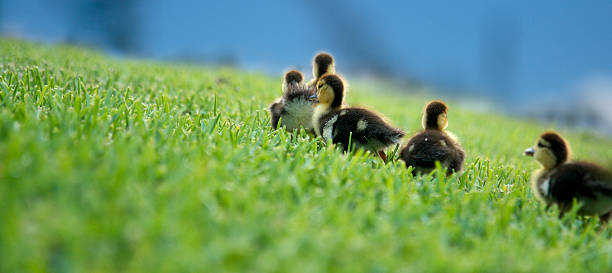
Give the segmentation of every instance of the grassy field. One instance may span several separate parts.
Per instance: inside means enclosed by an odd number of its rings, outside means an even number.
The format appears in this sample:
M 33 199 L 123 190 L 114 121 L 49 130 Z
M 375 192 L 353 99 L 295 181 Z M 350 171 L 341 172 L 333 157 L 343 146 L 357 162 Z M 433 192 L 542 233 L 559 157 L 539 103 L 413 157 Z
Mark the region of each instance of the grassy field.
M 363 272 L 476 272 L 608 272 L 612 270 L 611 228 L 600 229 L 597 221 L 569 216 L 562 220 L 535 200 L 527 181 L 537 165 L 531 158 L 522 157 L 522 151 L 533 143 L 540 132 L 553 126 L 517 120 L 488 113 L 474 113 L 451 104 L 449 129 L 459 137 L 467 153 L 465 172 L 448 177 L 436 173 L 413 178 L 400 162 L 384 163 L 369 154 L 343 154 L 306 135 L 270 130 L 266 105 L 279 95 L 281 79 L 236 70 L 173 65 L 145 61 L 117 60 L 89 51 L 62 46 L 49 47 L 0 38 L 0 272 Z M 410 134 L 419 129 L 421 109 L 430 96 L 395 93 L 384 88 L 353 84 L 347 102 L 376 109 Z M 612 165 L 612 140 L 597 135 L 560 130 L 572 144 L 575 157 Z

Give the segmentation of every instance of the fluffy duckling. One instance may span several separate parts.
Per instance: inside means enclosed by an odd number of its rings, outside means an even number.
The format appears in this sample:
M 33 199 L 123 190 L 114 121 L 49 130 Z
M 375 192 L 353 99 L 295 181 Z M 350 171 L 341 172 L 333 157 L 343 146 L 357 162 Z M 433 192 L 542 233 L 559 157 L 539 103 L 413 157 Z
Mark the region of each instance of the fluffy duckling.
M 573 198 L 583 206 L 577 212 L 581 215 L 598 215 L 605 224 L 612 214 L 612 173 L 596 164 L 587 162 L 568 162 L 570 151 L 568 144 L 560 135 L 555 132 L 550 131 L 541 134 L 537 141 L 536 146 L 525 150 L 525 155 L 533 157 L 543 167 L 532 175 L 532 188 L 535 195 L 546 203 L 548 207 L 554 204 L 558 205 L 560 210 L 560 217 L 572 208 Z
M 426 106 L 423 114 L 422 123 L 424 130 L 411 137 L 406 146 L 401 150 L 400 157 L 405 162 L 406 167 L 413 166 L 415 175 L 418 172 L 431 172 L 435 167 L 435 161 L 441 162 L 442 167 L 447 168 L 447 173 L 457 172 L 461 170 L 465 156 L 465 154 L 460 144 L 453 135 L 445 131 L 448 124 L 447 116 L 448 108 L 444 102 L 440 101 L 431 101 Z
M 326 74 L 336 74 L 335 67 L 335 61 L 331 54 L 325 52 L 321 52 L 316 55 L 313 60 L 313 68 L 312 66 L 313 79 L 306 84 L 315 87 L 316 84 L 321 77 Z
M 343 108 L 342 104 L 344 96 L 344 82 L 340 77 L 334 74 L 326 74 L 317 82 L 317 93 L 312 97 L 318 100 L 315 105 L 312 120 L 313 128 L 317 135 L 321 137 L 326 141 L 330 141 L 335 144 L 340 144 L 344 151 L 349 150 L 349 138 L 351 138 L 350 142 L 355 149 L 361 148 L 379 154 L 386 163 L 386 156 L 383 149 L 393 144 L 399 143 L 405 133 L 399 129 L 392 127 L 379 115 L 369 110 L 361 108 Z
M 291 70 L 285 74 L 282 87 L 283 93 L 282 97 L 273 102 L 269 107 L 272 128 L 276 130 L 280 120 L 281 126 L 285 126 L 288 131 L 292 131 L 300 128 L 300 126 L 312 133 L 312 124 L 313 102 L 310 98 L 315 92 L 314 87 L 304 84 L 304 78 L 301 72 L 295 70 Z

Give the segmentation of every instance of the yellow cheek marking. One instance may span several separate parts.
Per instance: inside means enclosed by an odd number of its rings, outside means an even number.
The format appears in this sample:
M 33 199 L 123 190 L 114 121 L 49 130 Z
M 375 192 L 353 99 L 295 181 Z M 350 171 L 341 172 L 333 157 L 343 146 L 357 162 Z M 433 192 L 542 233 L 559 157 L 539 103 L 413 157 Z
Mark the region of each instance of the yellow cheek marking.
M 319 91 L 319 102 L 322 103 L 330 103 L 333 101 L 334 97 L 334 96 L 333 92 L 329 86 L 323 86 Z
M 442 114 L 438 116 L 437 124 L 439 129 L 442 130 L 446 129 L 448 123 L 447 119 L 446 114 Z
M 447 144 L 444 140 L 440 140 L 441 145 L 445 147 L 447 146 Z
M 550 150 L 537 147 L 534 156 L 534 158 L 546 169 L 552 168 L 556 163 L 556 159 L 554 155 Z

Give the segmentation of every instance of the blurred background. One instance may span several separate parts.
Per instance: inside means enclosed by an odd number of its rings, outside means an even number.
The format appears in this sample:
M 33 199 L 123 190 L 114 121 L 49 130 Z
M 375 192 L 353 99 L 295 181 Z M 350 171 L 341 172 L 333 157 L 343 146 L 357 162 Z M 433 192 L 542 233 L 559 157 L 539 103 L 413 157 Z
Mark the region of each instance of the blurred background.
M 392 81 L 408 92 L 416 86 L 424 86 L 446 96 L 457 98 L 474 98 L 486 102 L 488 108 L 514 115 L 536 118 L 572 127 L 587 128 L 612 135 L 612 1 L 476 1 L 322 1 L 288 1 L 102 0 L 0 0 L 0 35 L 50 43 L 67 43 L 97 48 L 116 56 L 146 58 L 168 61 L 234 66 L 278 76 L 289 67 L 309 71 L 311 59 L 316 52 L 323 50 L 331 52 L 338 59 L 338 70 L 345 74 Z

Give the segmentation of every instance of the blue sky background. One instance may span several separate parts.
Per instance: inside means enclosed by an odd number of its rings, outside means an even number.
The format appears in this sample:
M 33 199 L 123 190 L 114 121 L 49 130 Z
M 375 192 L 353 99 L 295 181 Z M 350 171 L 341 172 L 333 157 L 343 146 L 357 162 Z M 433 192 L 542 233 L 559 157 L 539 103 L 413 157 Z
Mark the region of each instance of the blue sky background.
M 103 0 L 0 0 L 0 34 L 51 42 L 67 42 L 96 46 L 114 53 L 167 60 L 192 60 L 206 62 L 227 62 L 277 75 L 290 66 L 308 70 L 313 53 L 325 49 L 337 57 L 339 72 L 369 72 L 419 82 L 450 92 L 462 92 L 483 96 L 500 102 L 511 103 L 535 99 L 544 101 L 571 100 L 583 92 L 606 93 L 612 89 L 612 1 L 438 1 L 238 1 L 154 0 L 150 1 L 128 0 L 121 1 Z

